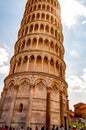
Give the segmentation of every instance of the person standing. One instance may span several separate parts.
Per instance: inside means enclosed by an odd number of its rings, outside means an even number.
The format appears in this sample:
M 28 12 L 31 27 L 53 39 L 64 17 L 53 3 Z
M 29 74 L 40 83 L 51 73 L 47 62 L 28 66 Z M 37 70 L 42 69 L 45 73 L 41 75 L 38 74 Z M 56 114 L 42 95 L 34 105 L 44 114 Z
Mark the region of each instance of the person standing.
M 59 130 L 58 126 L 57 125 L 56 130 Z
M 69 125 L 68 130 L 71 130 L 71 127 Z
M 60 130 L 64 130 L 64 128 L 62 124 L 60 127 Z
M 23 125 L 20 129 L 20 130 L 24 130 Z
M 45 128 L 46 127 L 42 126 L 41 130 L 44 130 Z
M 52 130 L 55 130 L 55 125 L 53 125 Z
M 38 127 L 36 126 L 35 130 L 38 130 Z

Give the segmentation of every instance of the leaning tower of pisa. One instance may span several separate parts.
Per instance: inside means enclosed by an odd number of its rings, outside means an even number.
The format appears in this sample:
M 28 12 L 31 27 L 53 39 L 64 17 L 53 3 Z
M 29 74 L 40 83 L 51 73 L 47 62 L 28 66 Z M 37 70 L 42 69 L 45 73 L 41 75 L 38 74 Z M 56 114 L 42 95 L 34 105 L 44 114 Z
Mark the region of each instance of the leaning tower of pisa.
M 67 88 L 68 86 L 65 80 L 65 74 L 66 66 L 64 60 L 64 50 L 63 41 L 64 39 L 62 31 L 61 16 L 61 11 L 59 2 L 56 0 L 28 0 L 26 4 L 25 10 L 21 24 L 18 34 L 18 39 L 15 44 L 14 49 L 14 54 L 10 61 L 10 70 L 9 75 L 5 78 L 3 91 L 1 95 L 0 116 L 0 122 L 3 124 L 7 124 L 8 126 L 12 126 L 16 128 L 18 128 L 22 126 L 26 127 L 30 127 L 34 130 L 36 126 L 40 129 L 43 125 L 44 126 L 50 130 L 52 127 L 52 125 L 59 126 L 63 124 L 65 128 L 66 129 L 68 125 L 69 114 L 68 113 L 69 108 L 68 107 L 68 97 Z

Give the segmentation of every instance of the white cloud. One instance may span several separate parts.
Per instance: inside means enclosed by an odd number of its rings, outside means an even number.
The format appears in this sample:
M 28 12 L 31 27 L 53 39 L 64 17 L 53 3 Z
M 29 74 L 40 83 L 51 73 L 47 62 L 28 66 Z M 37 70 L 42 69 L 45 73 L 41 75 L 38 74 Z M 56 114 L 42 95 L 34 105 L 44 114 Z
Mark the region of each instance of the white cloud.
M 7 49 L 5 48 L 0 47 L 0 66 L 5 65 L 3 64 L 8 62 L 9 54 Z
M 73 25 L 78 23 L 78 18 L 81 16 L 86 17 L 86 8 L 82 3 L 81 5 L 80 1 L 72 0 L 59 0 L 59 1 L 61 5 L 62 15 L 62 19 L 63 23 L 69 27 L 69 28 Z
M 2 84 L 0 84 L 0 99 L 1 97 L 1 92 L 3 91 L 4 83 Z
M 83 70 L 83 75 L 81 77 L 83 80 L 84 81 L 86 82 L 86 68 L 84 69 Z
M 68 77 L 67 80 L 68 85 L 69 87 L 69 91 L 78 92 L 86 92 L 86 69 L 84 69 L 83 72 L 84 73 L 80 76 L 73 75 Z
M 82 21 L 82 24 L 86 24 L 86 21 Z
M 77 51 L 75 50 L 71 50 L 70 52 L 70 56 L 73 57 L 78 57 L 79 55 Z
M 9 66 L 4 66 L 6 65 L 0 67 L 0 74 L 2 74 L 7 75 L 9 71 Z
M 9 68 L 7 64 L 8 64 L 9 54 L 9 48 L 5 43 L 3 49 L 1 46 L 0 49 L 0 74 L 5 75 L 7 75 L 9 71 Z

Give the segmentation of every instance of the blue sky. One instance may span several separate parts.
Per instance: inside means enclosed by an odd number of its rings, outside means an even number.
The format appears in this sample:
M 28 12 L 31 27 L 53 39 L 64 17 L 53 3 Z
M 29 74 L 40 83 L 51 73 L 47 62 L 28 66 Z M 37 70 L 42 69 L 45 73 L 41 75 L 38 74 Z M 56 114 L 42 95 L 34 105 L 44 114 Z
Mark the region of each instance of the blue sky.
M 66 73 L 66 80 L 68 84 L 69 88 L 68 89 L 70 105 L 70 109 L 73 108 L 73 105 L 79 102 L 83 102 L 86 103 L 86 0 L 59 0 L 60 4 L 61 4 L 62 14 L 63 31 L 64 37 L 64 44 L 63 42 L 65 49 L 65 61 L 67 66 Z M 9 63 L 10 59 L 13 55 L 14 51 L 14 45 L 17 40 L 17 36 L 20 25 L 23 15 L 25 7 L 26 1 L 28 0 L 14 0 L 16 1 L 8 0 L 0 0 L 0 93 L 3 89 L 4 79 L 8 73 L 9 69 Z

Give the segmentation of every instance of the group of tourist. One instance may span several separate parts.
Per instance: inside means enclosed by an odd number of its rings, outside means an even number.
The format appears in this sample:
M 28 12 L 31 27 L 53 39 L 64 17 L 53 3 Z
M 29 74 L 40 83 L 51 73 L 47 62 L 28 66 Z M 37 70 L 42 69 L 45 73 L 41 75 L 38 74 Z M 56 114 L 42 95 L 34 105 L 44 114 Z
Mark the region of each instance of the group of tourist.
M 63 125 L 62 125 L 59 127 L 55 127 L 55 125 L 53 125 L 51 130 L 64 130 Z M 48 129 L 48 128 L 44 126 L 41 127 L 41 129 L 39 129 L 36 125 L 35 130 L 49 130 Z M 32 128 L 28 127 L 27 126 L 27 130 L 32 130 Z M 24 130 L 22 126 L 20 130 Z
M 4 126 L 0 126 L 0 130 L 15 130 L 17 129 L 13 127 L 9 127 L 6 125 Z M 60 127 L 53 125 L 51 129 L 52 130 L 65 130 L 62 124 Z M 49 129 L 44 126 L 41 127 L 41 129 L 39 129 L 36 125 L 35 130 L 48 130 Z M 68 130 L 77 130 L 76 127 L 72 127 L 72 128 L 69 126 Z M 32 128 L 31 127 L 27 127 L 27 130 L 32 130 Z M 18 130 L 25 130 L 23 126 Z M 78 130 L 85 130 L 81 128 L 81 129 Z

